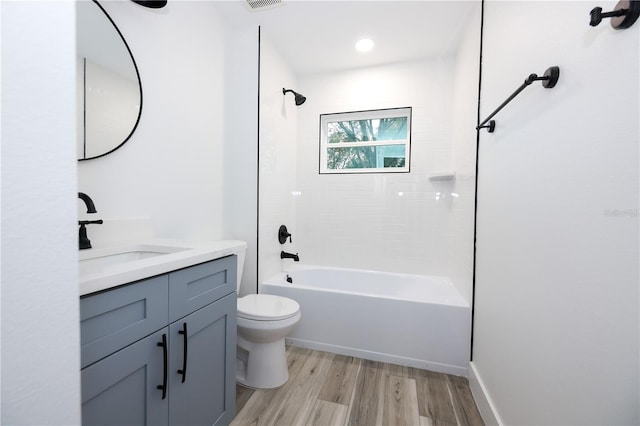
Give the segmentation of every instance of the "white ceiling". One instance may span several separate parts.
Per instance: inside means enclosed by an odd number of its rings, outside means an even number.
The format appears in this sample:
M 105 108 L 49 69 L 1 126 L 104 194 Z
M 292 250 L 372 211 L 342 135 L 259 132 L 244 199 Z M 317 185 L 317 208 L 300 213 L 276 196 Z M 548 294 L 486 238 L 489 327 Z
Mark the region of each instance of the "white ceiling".
M 396 0 L 376 1 L 345 0 L 341 1 L 319 0 L 312 1 L 296 0 L 285 0 L 281 6 L 252 11 L 240 0 L 230 1 L 216 1 L 216 5 L 225 20 L 233 26 L 260 25 L 262 36 L 273 42 L 285 61 L 299 74 L 305 74 L 376 65 L 453 54 L 456 50 L 464 29 L 472 14 L 473 7 L 479 5 L 479 0 L 457 1 L 400 1 Z M 371 38 L 375 43 L 374 50 L 365 54 L 356 52 L 354 46 L 357 40 L 364 37 Z

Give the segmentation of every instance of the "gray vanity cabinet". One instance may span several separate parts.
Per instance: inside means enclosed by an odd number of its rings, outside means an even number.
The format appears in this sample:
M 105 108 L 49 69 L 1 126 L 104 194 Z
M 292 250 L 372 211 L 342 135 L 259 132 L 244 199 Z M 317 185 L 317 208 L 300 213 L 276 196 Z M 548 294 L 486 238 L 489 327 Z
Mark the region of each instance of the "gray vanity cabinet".
M 235 414 L 236 282 L 236 257 L 230 256 L 81 298 L 82 384 L 82 416 L 84 425 L 229 425 Z
M 81 374 L 82 398 L 82 412 L 83 424 L 92 425 L 168 425 L 168 399 L 161 399 L 161 391 L 156 388 L 163 383 L 163 351 L 156 344 L 160 342 L 165 331 L 161 330 L 129 346 L 82 370 Z
M 170 343 L 170 367 L 169 398 L 171 405 L 169 412 L 169 425 L 196 425 L 229 424 L 235 415 L 235 341 L 224 344 L 236 331 L 236 297 L 234 293 L 205 307 L 174 323 L 169 327 Z M 187 327 L 186 341 L 182 332 L 186 323 Z M 188 360 L 185 366 L 185 347 Z

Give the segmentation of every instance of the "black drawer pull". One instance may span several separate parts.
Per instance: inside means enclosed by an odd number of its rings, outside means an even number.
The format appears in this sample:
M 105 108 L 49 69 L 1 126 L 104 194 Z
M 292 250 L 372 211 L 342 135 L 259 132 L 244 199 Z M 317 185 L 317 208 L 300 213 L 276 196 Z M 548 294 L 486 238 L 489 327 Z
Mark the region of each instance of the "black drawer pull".
M 183 329 L 178 331 L 178 333 L 183 335 L 183 368 L 176 371 L 182 375 L 182 383 L 184 383 L 186 379 L 188 350 L 188 343 L 187 324 L 185 321 L 183 324 Z
M 163 384 L 157 386 L 157 389 L 162 390 L 162 397 L 163 401 L 166 398 L 168 373 L 168 356 L 167 337 L 164 333 L 162 337 L 162 342 L 158 342 L 156 345 L 163 348 Z

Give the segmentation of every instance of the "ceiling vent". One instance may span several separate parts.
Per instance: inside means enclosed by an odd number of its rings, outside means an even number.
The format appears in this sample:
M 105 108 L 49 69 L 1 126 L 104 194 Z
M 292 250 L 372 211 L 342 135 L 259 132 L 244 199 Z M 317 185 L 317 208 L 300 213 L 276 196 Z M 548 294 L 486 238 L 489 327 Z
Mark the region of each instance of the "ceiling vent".
M 250 10 L 255 11 L 269 9 L 283 5 L 283 0 L 246 0 L 247 5 Z

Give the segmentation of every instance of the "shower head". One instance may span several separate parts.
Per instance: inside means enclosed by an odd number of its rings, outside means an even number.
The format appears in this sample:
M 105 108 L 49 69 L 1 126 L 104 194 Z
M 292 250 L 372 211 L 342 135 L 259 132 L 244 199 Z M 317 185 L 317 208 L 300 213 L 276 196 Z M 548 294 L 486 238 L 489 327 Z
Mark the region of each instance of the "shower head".
M 283 95 L 286 95 L 287 92 L 290 92 L 294 94 L 295 98 L 295 102 L 296 106 L 300 106 L 301 105 L 306 101 L 306 97 L 290 89 L 287 89 L 283 88 Z

